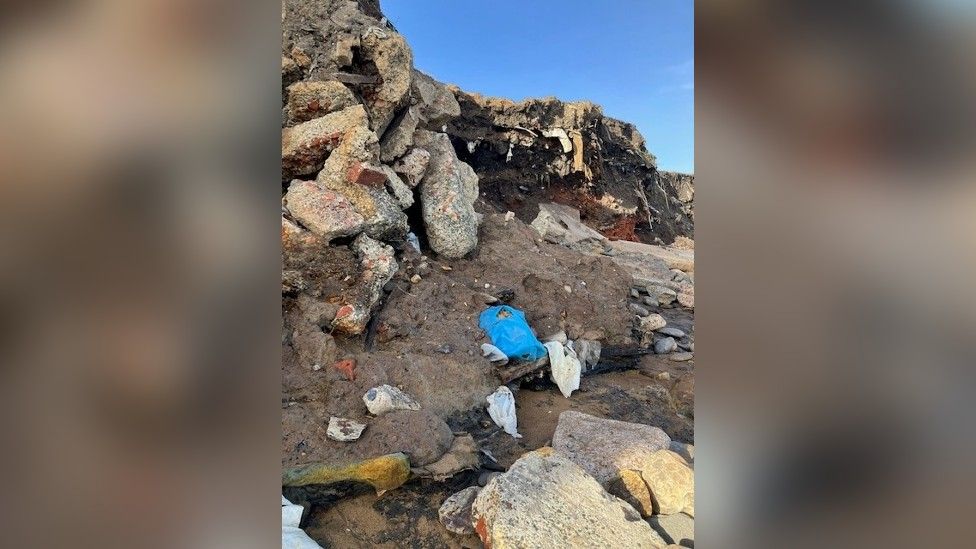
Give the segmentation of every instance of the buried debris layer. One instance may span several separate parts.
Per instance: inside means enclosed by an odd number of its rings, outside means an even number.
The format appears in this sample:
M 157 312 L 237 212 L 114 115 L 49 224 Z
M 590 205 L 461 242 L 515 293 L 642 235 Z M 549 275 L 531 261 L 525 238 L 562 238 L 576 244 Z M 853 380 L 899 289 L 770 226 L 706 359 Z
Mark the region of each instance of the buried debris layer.
M 522 311 L 506 305 L 488 307 L 479 317 L 479 326 L 487 333 L 495 347 L 511 359 L 526 361 L 534 361 L 546 356 L 547 352 L 525 320 L 525 315 Z

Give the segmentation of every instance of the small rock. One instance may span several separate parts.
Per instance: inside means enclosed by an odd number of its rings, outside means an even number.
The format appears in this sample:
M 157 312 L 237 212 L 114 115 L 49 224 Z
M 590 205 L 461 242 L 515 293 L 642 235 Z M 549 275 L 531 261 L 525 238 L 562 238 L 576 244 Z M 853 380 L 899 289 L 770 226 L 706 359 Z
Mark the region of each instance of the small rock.
M 458 534 L 467 535 L 475 533 L 471 518 L 471 508 L 473 503 L 481 488 L 477 486 L 473 486 L 464 489 L 452 495 L 446 499 L 439 509 L 438 513 L 440 521 L 448 531 Z
M 648 315 L 640 319 L 639 325 L 639 329 L 641 332 L 648 333 L 658 330 L 666 326 L 666 320 L 659 314 L 654 314 Z
M 693 354 L 690 352 L 675 352 L 670 355 L 669 359 L 676 362 L 681 362 L 688 361 L 693 359 Z
M 411 276 L 410 281 L 413 284 L 417 284 L 421 282 L 422 278 L 419 274 L 415 274 Z
M 648 298 L 654 301 L 661 305 L 669 305 L 674 302 L 677 297 L 677 292 L 670 288 L 651 285 L 646 288 L 649 295 Z
M 631 291 L 631 296 L 635 299 L 640 299 L 641 297 L 641 295 L 636 289 L 632 288 Z
M 673 337 L 678 339 L 686 337 L 686 333 L 679 329 L 672 327 L 664 327 L 656 330 L 661 334 Z
M 358 443 L 377 453 L 404 452 L 409 456 L 411 467 L 427 466 L 436 462 L 453 446 L 455 438 L 449 426 L 440 417 L 428 410 L 404 410 L 400 409 L 386 413 L 371 421 L 370 427 Z
M 678 343 L 678 347 L 684 350 L 688 351 L 692 351 L 694 350 L 694 346 L 693 342 L 687 342 L 679 341 Z
M 421 406 L 412 398 L 397 388 L 389 385 L 382 385 L 371 389 L 364 394 L 363 400 L 371 414 L 378 415 L 395 410 L 420 410 Z
M 344 359 L 334 363 L 333 367 L 340 372 L 344 374 L 347 380 L 354 381 L 356 376 L 355 377 L 356 359 Z
M 671 377 L 670 373 L 666 371 L 663 371 L 656 374 L 654 378 L 664 381 L 670 381 Z
M 366 427 L 366 424 L 357 422 L 353 420 L 349 419 L 332 416 L 328 422 L 327 437 L 333 440 L 345 442 L 353 441 L 359 439 L 363 431 Z
M 658 340 L 654 343 L 654 349 L 656 354 L 665 354 L 673 352 L 677 349 L 677 344 L 674 339 L 670 337 L 666 337 Z
M 445 344 L 437 348 L 436 351 L 443 354 L 449 354 L 453 352 L 453 347 L 450 345 Z
M 684 291 L 677 294 L 677 300 L 680 305 L 686 308 L 694 309 L 694 295 L 693 291 L 689 292 L 688 291 Z
M 628 304 L 628 308 L 633 312 L 639 316 L 643 317 L 647 317 L 651 313 L 646 308 L 636 303 L 632 302 Z

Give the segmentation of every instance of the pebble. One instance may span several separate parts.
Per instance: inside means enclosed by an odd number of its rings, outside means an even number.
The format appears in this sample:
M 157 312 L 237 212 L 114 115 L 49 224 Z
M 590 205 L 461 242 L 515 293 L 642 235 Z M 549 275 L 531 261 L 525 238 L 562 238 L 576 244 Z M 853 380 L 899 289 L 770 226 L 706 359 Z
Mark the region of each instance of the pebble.
M 678 339 L 683 338 L 686 336 L 685 332 L 677 328 L 666 326 L 656 331 L 661 334 L 673 337 Z
M 631 296 L 635 299 L 640 299 L 640 294 L 636 289 L 632 288 L 631 291 Z
M 414 274 L 410 279 L 411 283 L 415 284 L 419 283 L 422 279 L 422 277 L 418 274 Z
M 639 316 L 645 317 L 649 315 L 650 313 L 646 308 L 636 303 L 630 302 L 628 306 L 630 310 Z
M 658 354 L 665 354 L 673 352 L 677 349 L 677 344 L 672 337 L 668 337 L 657 340 L 654 345 L 655 353 Z
M 443 354 L 450 354 L 453 350 L 452 346 L 450 345 L 445 344 L 437 348 L 436 351 Z
M 691 360 L 693 358 L 693 354 L 689 352 L 680 352 L 671 354 L 669 358 L 673 361 L 680 362 Z

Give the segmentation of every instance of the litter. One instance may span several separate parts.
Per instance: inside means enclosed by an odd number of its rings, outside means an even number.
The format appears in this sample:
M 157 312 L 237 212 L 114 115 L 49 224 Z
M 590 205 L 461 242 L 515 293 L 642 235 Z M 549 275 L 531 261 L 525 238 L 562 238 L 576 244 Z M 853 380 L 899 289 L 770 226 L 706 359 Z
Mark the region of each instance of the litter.
M 406 236 L 406 240 L 409 245 L 415 249 L 418 253 L 421 251 L 420 246 L 419 240 L 416 234 L 412 232 L 408 232 Z
M 389 385 L 381 385 L 381 386 L 369 389 L 363 397 L 363 401 L 371 414 L 378 415 L 395 410 L 421 410 L 420 404 L 399 389 Z
M 366 424 L 349 419 L 332 416 L 329 420 L 327 431 L 327 437 L 334 440 L 345 442 L 357 440 L 361 435 L 366 426 Z
M 510 390 L 504 386 L 500 386 L 497 390 L 486 398 L 487 402 L 489 403 L 488 412 L 495 424 L 502 428 L 508 434 L 515 438 L 522 438 L 522 435 L 517 432 L 517 418 L 516 414 L 514 396 Z
M 526 322 L 524 312 L 506 305 L 491 306 L 480 314 L 479 325 L 488 335 L 495 346 L 510 359 L 528 361 L 534 361 L 546 355 L 546 351 Z
M 565 347 L 558 342 L 554 341 L 544 344 L 548 352 L 551 371 L 551 377 L 565 398 L 569 398 L 574 390 L 579 389 L 579 385 L 581 373 L 581 365 L 571 344 Z
M 321 546 L 306 534 L 299 526 L 304 507 L 292 503 L 282 496 L 282 528 L 281 532 L 282 538 L 282 549 L 321 549 Z
M 482 353 L 490 362 L 495 363 L 501 367 L 509 362 L 508 356 L 496 347 L 494 345 L 485 343 L 481 345 Z
M 601 343 L 596 340 L 579 339 L 575 341 L 574 348 L 576 352 L 584 371 L 588 370 L 596 366 L 599 361 L 602 349 Z

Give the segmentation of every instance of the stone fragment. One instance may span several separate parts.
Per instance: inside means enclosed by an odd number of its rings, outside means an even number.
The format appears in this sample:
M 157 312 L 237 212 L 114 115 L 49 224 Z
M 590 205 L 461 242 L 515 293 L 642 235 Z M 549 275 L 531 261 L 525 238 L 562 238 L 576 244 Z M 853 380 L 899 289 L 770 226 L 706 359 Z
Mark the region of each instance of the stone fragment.
M 409 107 L 404 113 L 399 120 L 395 120 L 385 133 L 380 141 L 380 159 L 386 163 L 390 163 L 404 155 L 413 143 L 413 136 L 419 122 L 419 115 L 415 107 Z
M 428 75 L 416 70 L 414 72 L 411 92 L 414 98 L 418 103 L 420 117 L 426 129 L 439 129 L 445 124 L 454 118 L 460 116 L 461 112 L 460 106 L 455 96 L 447 86 L 436 81 Z
M 650 315 L 650 311 L 644 307 L 639 304 L 632 302 L 628 304 L 628 307 L 632 312 L 641 317 L 646 317 Z
M 661 450 L 648 458 L 640 469 L 640 473 L 650 492 L 654 505 L 654 514 L 662 514 L 666 515 L 680 512 L 691 505 L 693 514 L 694 480 L 694 473 L 682 458 L 677 454 L 669 450 Z
M 337 312 L 332 324 L 333 331 L 353 335 L 363 333 L 370 317 L 382 294 L 382 288 L 396 273 L 398 266 L 394 258 L 394 249 L 365 235 L 361 234 L 354 240 L 352 248 L 359 258 L 362 271 L 357 286 L 357 293 L 352 303 L 345 303 Z
M 447 135 L 418 129 L 415 135 L 415 143 L 430 152 L 431 158 L 420 185 L 422 209 L 428 240 L 432 249 L 440 255 L 449 258 L 461 258 L 477 246 L 480 217 L 474 210 L 474 203 L 478 196 L 478 178 L 470 166 L 458 159 Z
M 362 231 L 365 226 L 365 220 L 346 197 L 334 191 L 324 188 L 316 182 L 295 179 L 291 184 L 284 198 L 285 206 L 295 219 L 311 231 L 327 240 L 354 235 Z
M 386 176 L 386 187 L 396 200 L 402 210 L 405 210 L 414 204 L 414 200 L 413 191 L 399 176 L 391 167 L 382 164 L 380 168 Z
M 529 547 L 609 547 L 658 548 L 666 545 L 660 537 L 628 504 L 609 494 L 579 466 L 550 448 L 544 448 L 524 454 L 506 473 L 494 479 L 479 492 L 472 506 L 472 519 L 475 530 L 485 547 L 508 549 Z
M 382 136 L 397 112 L 408 101 L 412 77 L 412 53 L 403 36 L 391 30 L 371 26 L 360 38 L 360 52 L 365 61 L 370 61 L 375 65 L 382 83 L 365 99 L 370 116 L 371 127 L 377 135 Z
M 481 488 L 477 486 L 473 486 L 464 489 L 448 497 L 440 507 L 438 513 L 440 521 L 448 531 L 458 534 L 466 535 L 475 533 L 471 520 L 471 508 L 473 503 Z
M 673 337 L 666 337 L 657 340 L 654 345 L 654 349 L 656 354 L 665 354 L 673 352 L 677 349 L 677 344 Z
M 686 308 L 694 309 L 694 294 L 693 290 L 689 291 L 682 291 L 677 294 L 677 300 L 680 305 Z
M 640 424 L 600 418 L 575 411 L 565 411 L 560 414 L 552 442 L 553 448 L 578 464 L 601 483 L 607 483 L 620 475 L 620 471 L 630 469 L 641 469 L 646 460 L 656 452 L 668 448 L 671 439 L 659 428 Z
M 683 362 L 688 361 L 693 359 L 693 354 L 690 352 L 675 352 L 669 355 L 669 359 L 676 362 Z
M 471 435 L 463 435 L 455 437 L 450 449 L 435 462 L 424 466 L 412 468 L 413 473 L 417 476 L 425 478 L 431 478 L 437 481 L 443 481 L 462 471 L 477 469 L 480 465 L 478 446 Z
M 292 125 L 308 121 L 356 105 L 357 100 L 350 90 L 340 82 L 333 80 L 326 81 L 299 81 L 287 87 L 286 121 L 288 125 Z
M 334 363 L 333 367 L 345 376 L 348 381 L 354 381 L 356 377 L 355 371 L 357 363 L 355 359 L 344 359 Z
M 638 329 L 644 333 L 650 333 L 656 330 L 660 330 L 666 326 L 666 320 L 660 314 L 654 313 L 641 318 L 639 322 Z
M 345 442 L 358 440 L 366 426 L 366 424 L 349 419 L 332 416 L 329 420 L 327 431 L 327 437 L 333 440 Z
M 546 240 L 553 243 L 562 245 L 581 252 L 602 252 L 606 245 L 606 239 L 603 235 L 582 223 L 579 211 L 574 208 L 560 204 L 552 203 L 540 203 L 538 216 L 532 221 L 531 226 Z
M 657 329 L 658 333 L 664 335 L 676 338 L 677 339 L 683 338 L 686 336 L 685 332 L 677 328 L 667 326 Z
M 673 547 L 684 548 L 694 548 L 694 518 L 684 513 L 676 513 L 669 515 L 660 515 L 649 518 L 648 521 L 651 526 L 666 542 L 674 544 Z
M 669 305 L 674 302 L 677 296 L 677 292 L 670 288 L 661 286 L 649 285 L 646 290 L 649 296 L 656 304 L 663 305 Z
M 298 175 L 305 175 L 314 173 L 322 168 L 329 153 L 338 147 L 350 129 L 366 124 L 366 112 L 360 104 L 286 128 L 282 129 L 282 175 L 285 180 L 290 179 Z
M 337 41 L 333 51 L 332 60 L 338 68 L 342 68 L 352 65 L 354 57 L 353 48 L 359 48 L 360 44 L 359 36 L 346 34 L 340 37 Z
M 420 404 L 411 397 L 396 387 L 384 384 L 370 389 L 364 394 L 363 400 L 369 412 L 375 415 L 379 415 L 396 410 L 421 410 Z
M 427 150 L 420 148 L 413 148 L 408 153 L 398 160 L 392 166 L 395 172 L 403 176 L 410 187 L 416 187 L 422 179 L 427 169 L 431 156 Z
M 621 471 L 619 476 L 608 483 L 607 488 L 608 492 L 620 498 L 629 504 L 643 516 L 647 517 L 654 514 L 653 502 L 650 491 L 643 479 L 639 471 L 627 469 Z
M 373 487 L 378 493 L 397 488 L 407 481 L 410 475 L 410 462 L 404 453 L 396 453 L 341 466 L 324 463 L 315 463 L 284 469 L 282 477 L 282 487 L 321 486 L 338 485 L 349 482 L 367 484 Z

